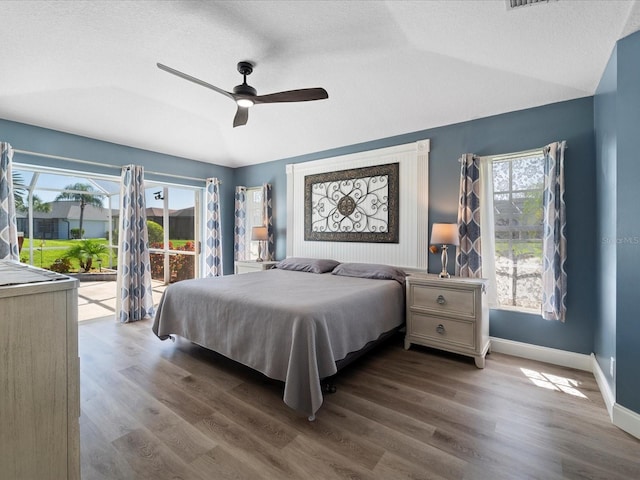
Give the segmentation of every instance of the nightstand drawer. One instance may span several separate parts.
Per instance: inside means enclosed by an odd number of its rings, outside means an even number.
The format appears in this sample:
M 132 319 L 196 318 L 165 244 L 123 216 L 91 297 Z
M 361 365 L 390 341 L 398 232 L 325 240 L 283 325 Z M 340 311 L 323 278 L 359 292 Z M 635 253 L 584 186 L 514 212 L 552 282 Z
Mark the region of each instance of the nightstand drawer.
M 427 316 L 412 311 L 409 318 L 410 323 L 409 328 L 412 335 L 427 338 L 434 341 L 468 347 L 475 348 L 475 344 L 474 323 Z
M 448 314 L 473 318 L 476 316 L 476 309 L 474 291 L 462 289 L 455 289 L 443 287 L 438 287 L 416 284 L 411 284 L 409 308 L 415 308 L 431 311 L 438 314 Z

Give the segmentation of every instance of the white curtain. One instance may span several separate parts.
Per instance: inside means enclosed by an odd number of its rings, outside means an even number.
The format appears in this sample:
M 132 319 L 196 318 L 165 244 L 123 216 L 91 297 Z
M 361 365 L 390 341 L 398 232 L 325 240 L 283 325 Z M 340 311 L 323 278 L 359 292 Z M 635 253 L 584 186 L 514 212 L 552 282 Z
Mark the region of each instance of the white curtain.
M 547 320 L 555 320 L 564 321 L 566 312 L 567 277 L 565 269 L 565 264 L 567 256 L 566 231 L 566 212 L 564 196 L 565 191 L 564 178 L 564 152 L 567 144 L 563 141 L 553 143 L 544 147 L 544 180 L 543 203 L 543 262 L 542 285 L 543 289 L 542 310 L 542 317 Z
M 120 322 L 127 323 L 141 320 L 153 316 L 154 312 L 152 293 L 152 284 L 150 258 L 149 253 L 144 184 L 144 171 L 142 166 L 130 165 L 122 168 L 120 198 L 121 196 L 119 231 L 117 281 L 117 315 Z
M 219 276 L 223 275 L 222 248 L 222 241 L 220 219 L 220 206 L 219 187 L 220 181 L 216 178 L 208 178 L 206 181 L 206 218 L 205 241 L 205 277 Z
M 19 255 L 15 204 L 12 173 L 12 162 L 13 150 L 10 144 L 5 142 L 0 142 L 0 259 L 14 260 L 19 262 Z
M 487 296 L 489 307 L 497 307 L 497 295 L 495 257 L 495 229 L 493 199 L 493 163 L 489 157 L 480 158 L 479 166 L 480 186 L 480 200 L 479 204 L 480 212 L 481 236 L 481 277 L 488 279 L 487 288 Z

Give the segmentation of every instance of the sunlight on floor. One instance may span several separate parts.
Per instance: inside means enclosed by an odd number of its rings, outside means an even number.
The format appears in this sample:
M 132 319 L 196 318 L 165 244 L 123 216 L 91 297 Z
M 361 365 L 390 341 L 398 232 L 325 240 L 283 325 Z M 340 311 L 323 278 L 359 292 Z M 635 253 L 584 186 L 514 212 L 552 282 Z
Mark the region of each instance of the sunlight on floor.
M 562 392 L 578 397 L 587 399 L 587 397 L 576 388 L 580 383 L 576 380 L 523 368 L 519 369 L 527 376 L 532 383 L 539 387 Z

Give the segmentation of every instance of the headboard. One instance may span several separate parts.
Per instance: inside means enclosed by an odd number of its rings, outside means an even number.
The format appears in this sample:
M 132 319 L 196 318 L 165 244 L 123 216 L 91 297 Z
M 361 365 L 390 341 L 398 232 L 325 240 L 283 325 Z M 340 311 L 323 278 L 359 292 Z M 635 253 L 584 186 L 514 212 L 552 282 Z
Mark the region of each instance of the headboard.
M 426 139 L 417 142 L 297 164 L 286 165 L 287 183 L 287 256 L 323 258 L 330 258 L 344 262 L 382 263 L 409 269 L 427 270 L 428 247 L 428 168 L 430 141 Z M 304 241 L 305 217 L 305 176 L 310 175 L 386 164 L 399 162 L 399 243 L 376 243 L 317 241 Z

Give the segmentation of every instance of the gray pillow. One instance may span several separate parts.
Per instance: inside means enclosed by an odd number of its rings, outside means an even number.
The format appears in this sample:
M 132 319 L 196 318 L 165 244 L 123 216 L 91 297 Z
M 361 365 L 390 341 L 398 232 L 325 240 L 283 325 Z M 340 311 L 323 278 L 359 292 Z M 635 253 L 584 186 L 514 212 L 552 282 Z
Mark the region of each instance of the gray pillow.
M 321 259 L 294 257 L 289 257 L 276 264 L 276 268 L 280 269 L 316 273 L 324 273 L 331 272 L 340 262 L 328 259 Z
M 379 264 L 353 263 L 341 263 L 333 270 L 332 274 L 336 275 L 374 279 L 384 279 L 395 280 L 404 285 L 405 281 L 406 273 L 402 270 L 391 266 Z

